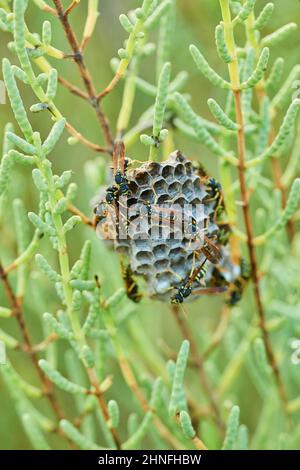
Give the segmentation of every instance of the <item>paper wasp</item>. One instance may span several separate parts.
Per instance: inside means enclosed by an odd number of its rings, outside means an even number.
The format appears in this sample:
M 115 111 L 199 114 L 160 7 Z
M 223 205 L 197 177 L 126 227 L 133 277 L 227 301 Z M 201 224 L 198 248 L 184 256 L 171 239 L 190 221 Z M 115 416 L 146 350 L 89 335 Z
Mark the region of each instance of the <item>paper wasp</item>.
M 123 141 L 116 141 L 114 145 L 113 157 L 113 161 L 114 167 L 113 166 L 114 174 L 114 178 L 115 184 L 107 188 L 106 193 L 106 202 L 109 204 L 117 203 L 120 196 L 127 196 L 130 192 L 128 181 L 126 174 L 126 170 L 128 162 L 126 162 L 125 155 L 125 147 Z
M 240 269 L 240 274 L 233 282 L 229 284 L 228 290 L 228 294 L 226 300 L 227 304 L 232 307 L 236 305 L 241 299 L 244 291 L 251 276 L 250 272 L 249 267 L 245 261 L 246 260 L 241 260 Z
M 227 292 L 225 300 L 226 304 L 232 307 L 238 304 L 242 297 L 244 291 L 250 278 L 250 272 L 249 267 L 245 260 L 241 260 L 240 266 L 239 270 L 240 270 L 239 274 L 230 281 L 225 278 L 223 269 L 219 267 L 215 267 L 212 273 L 210 284 L 211 285 L 219 287 L 226 286 L 227 288 Z
M 200 295 L 222 293 L 227 290 L 226 287 L 203 287 L 199 289 L 192 286 L 196 282 L 201 282 L 205 276 L 206 272 L 206 268 L 207 258 L 205 259 L 195 271 L 189 276 L 187 280 L 183 281 L 177 288 L 177 293 L 172 297 L 170 301 L 174 304 L 182 304 L 191 294 L 196 295 Z
M 142 295 L 139 291 L 138 283 L 134 280 L 133 276 L 133 272 L 131 267 L 129 263 L 125 268 L 123 260 L 121 258 L 121 268 L 122 276 L 124 281 L 127 297 L 135 303 L 139 303 L 142 299 Z
M 182 234 L 186 236 L 187 234 L 184 230 L 188 227 L 188 235 L 191 235 L 191 242 L 196 241 L 198 236 L 203 236 L 203 244 L 196 250 L 203 253 L 206 258 L 213 264 L 218 264 L 222 259 L 221 251 L 205 233 L 208 227 L 204 227 L 200 233 L 196 218 L 192 214 L 188 215 L 184 212 L 184 208 L 180 209 L 169 207 L 158 206 L 149 202 L 151 201 L 142 201 L 142 202 L 146 208 L 147 213 L 151 218 L 153 222 L 157 221 L 161 222 L 165 221 L 174 226 L 178 223 L 183 230 Z
M 225 247 L 229 241 L 232 231 L 230 225 L 227 223 L 219 222 L 221 223 L 218 223 L 219 230 L 218 231 L 217 238 L 218 244 L 224 245 Z
M 225 210 L 225 207 L 221 184 L 213 177 L 209 177 L 205 169 L 202 164 L 194 160 L 192 164 L 195 171 L 199 175 L 201 182 L 206 186 L 208 193 L 208 197 L 207 195 L 206 202 L 215 201 L 215 209 L 217 217 Z

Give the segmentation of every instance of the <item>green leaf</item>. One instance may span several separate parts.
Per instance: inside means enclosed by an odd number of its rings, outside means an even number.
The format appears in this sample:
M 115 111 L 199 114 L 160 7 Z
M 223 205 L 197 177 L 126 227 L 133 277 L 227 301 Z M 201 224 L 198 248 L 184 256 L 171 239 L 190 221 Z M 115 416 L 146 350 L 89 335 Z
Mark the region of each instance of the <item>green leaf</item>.
M 228 154 L 213 138 L 206 129 L 202 122 L 202 120 L 193 110 L 182 95 L 177 92 L 175 92 L 174 96 L 175 100 L 175 104 L 177 111 L 182 117 L 185 122 L 193 128 L 198 139 L 214 153 L 220 156 L 224 156 Z
M 238 432 L 237 441 L 237 450 L 247 450 L 249 449 L 248 442 L 249 438 L 248 434 L 248 430 L 246 426 L 244 425 L 240 425 Z
M 55 283 L 56 282 L 60 282 L 61 278 L 61 276 L 51 267 L 47 261 L 40 253 L 35 256 L 35 260 L 38 266 L 48 278 L 51 282 Z
M 224 33 L 224 29 L 223 25 L 219 25 L 216 27 L 215 34 L 215 38 L 217 49 L 219 56 L 225 63 L 229 63 L 232 61 L 232 57 L 228 50 L 225 40 Z
M 294 127 L 300 105 L 300 100 L 297 99 L 292 102 L 285 116 L 281 125 L 278 133 L 270 147 L 261 155 L 249 161 L 246 165 L 249 168 L 253 167 L 267 159 L 272 156 L 276 156 L 277 152 L 281 149 L 289 137 Z
M 54 228 L 48 224 L 42 221 L 42 219 L 34 213 L 33 212 L 29 212 L 28 217 L 32 224 L 42 232 L 40 233 L 45 233 L 50 236 L 56 236 L 56 232 Z
M 236 131 L 239 129 L 239 126 L 229 118 L 219 105 L 214 99 L 210 98 L 208 101 L 208 105 L 211 112 L 220 125 L 224 126 L 225 128 L 229 130 Z
M 110 400 L 108 403 L 108 410 L 110 421 L 111 427 L 113 428 L 117 428 L 119 424 L 120 413 L 118 404 L 117 403 L 115 400 Z
M 25 431 L 32 445 L 35 450 L 50 450 L 50 447 L 45 438 L 43 434 L 35 420 L 29 413 L 26 413 L 22 415 L 22 423 Z
M 269 58 L 270 52 L 269 50 L 266 46 L 261 52 L 257 65 L 255 69 L 249 78 L 241 85 L 242 89 L 252 88 L 256 86 L 256 85 L 263 77 L 268 65 Z
M 81 217 L 79 216 L 73 216 L 69 218 L 64 225 L 63 228 L 64 233 L 66 233 L 69 231 L 73 230 L 77 224 L 78 225 L 81 221 Z
M 134 26 L 127 16 L 125 14 L 121 14 L 119 17 L 119 20 L 122 26 L 125 30 L 126 32 L 131 33 L 132 33 Z
M 58 78 L 58 74 L 56 69 L 51 69 L 48 76 L 48 83 L 47 88 L 46 95 L 49 101 L 51 101 L 55 98 L 57 90 Z
M 59 425 L 62 430 L 80 449 L 85 450 L 109 450 L 100 447 L 85 436 L 75 427 L 68 421 L 64 419 L 65 420 L 61 420 Z
M 9 185 L 10 181 L 10 174 L 13 161 L 9 155 L 4 155 L 1 162 L 0 171 L 0 196 L 5 193 Z
M 6 138 L 15 146 L 25 153 L 31 155 L 35 155 L 36 153 L 36 148 L 25 140 L 21 138 L 15 134 L 11 132 L 6 132 Z
M 77 289 L 80 291 L 81 291 L 85 290 L 90 291 L 95 289 L 96 285 L 95 281 L 88 281 L 77 279 L 70 281 L 70 286 L 71 284 L 72 288 Z
M 46 313 L 42 316 L 47 324 L 48 322 L 50 329 L 51 327 L 51 331 L 54 331 L 61 339 L 65 339 L 69 341 L 73 341 L 74 337 L 73 333 L 64 325 L 56 320 L 50 313 Z
M 280 85 L 283 76 L 284 64 L 284 59 L 280 57 L 275 60 L 275 61 L 272 67 L 269 75 L 265 82 L 265 88 L 268 94 L 272 94 L 276 92 L 278 89 Z
M 298 27 L 296 23 L 290 23 L 286 25 L 285 25 L 269 35 L 264 37 L 262 40 L 262 46 L 267 46 L 269 47 L 277 45 L 281 42 L 285 40 L 291 33 L 295 31 Z
M 95 358 L 93 352 L 89 346 L 85 345 L 84 345 L 81 351 L 80 356 L 84 364 L 87 369 L 93 368 L 95 365 Z
M 145 415 L 142 422 L 138 428 L 132 436 L 126 441 L 122 444 L 122 448 L 123 450 L 127 450 L 139 448 L 141 442 L 147 434 L 151 425 L 153 417 L 153 413 L 149 410 Z
M 159 139 L 160 132 L 162 128 L 166 106 L 167 99 L 168 95 L 168 89 L 170 80 L 171 72 L 171 63 L 166 63 L 162 68 L 158 82 L 157 93 L 154 112 L 153 133 L 154 137 L 158 137 Z
M 165 15 L 171 6 L 171 0 L 163 0 L 150 16 L 147 19 L 144 24 L 145 31 L 149 31 L 153 29 L 158 25 L 160 21 L 162 16 Z
M 183 433 L 187 439 L 192 439 L 195 437 L 196 433 L 192 425 L 191 419 L 189 415 L 186 411 L 184 411 L 184 410 L 180 412 L 180 422 Z
M 54 124 L 47 138 L 44 143 L 43 142 L 42 149 L 44 154 L 47 155 L 52 151 L 56 144 L 59 140 L 64 130 L 66 122 L 64 118 L 62 118 Z
M 16 82 L 12 70 L 11 65 L 8 59 L 3 59 L 2 65 L 3 75 L 6 87 L 11 104 L 15 117 L 26 139 L 30 142 L 32 142 L 33 131 L 30 123 L 27 116 Z
M 235 448 L 238 430 L 239 428 L 239 420 L 240 410 L 238 406 L 233 406 L 230 412 L 227 425 L 226 435 L 223 443 L 222 450 L 234 450 Z
M 195 63 L 198 68 L 201 72 L 212 84 L 221 88 L 231 89 L 230 83 L 226 81 L 220 76 L 211 68 L 206 60 L 199 50 L 195 45 L 190 45 L 189 49 Z
M 13 312 L 10 308 L 2 307 L 0 307 L 0 318 L 8 318 L 12 316 Z
M 15 199 L 13 202 L 14 218 L 15 220 L 16 234 L 18 249 L 18 253 L 20 254 L 26 250 L 29 245 L 30 241 L 30 235 L 28 219 L 25 209 L 23 201 L 20 199 Z
M 50 380 L 59 388 L 63 390 L 68 393 L 76 395 L 76 394 L 85 395 L 87 394 L 87 390 L 83 387 L 68 380 L 56 370 L 52 368 L 48 362 L 42 359 L 38 362 L 40 367 Z
M 44 21 L 42 27 L 42 42 L 46 45 L 50 45 L 52 38 L 52 32 L 51 23 L 48 21 Z
M 177 358 L 175 371 L 173 380 L 171 396 L 169 406 L 169 412 L 170 416 L 175 416 L 178 412 L 182 411 L 181 407 L 183 384 L 185 371 L 187 364 L 188 357 L 189 351 L 189 343 L 186 339 L 182 344 Z
M 48 190 L 48 184 L 46 180 L 39 169 L 35 168 L 32 172 L 33 181 L 38 190 L 42 192 L 47 192 Z
M 266 25 L 269 21 L 274 11 L 274 4 L 270 2 L 271 3 L 267 3 L 263 8 L 261 12 L 257 18 L 254 25 L 255 29 L 260 30 L 262 30 Z

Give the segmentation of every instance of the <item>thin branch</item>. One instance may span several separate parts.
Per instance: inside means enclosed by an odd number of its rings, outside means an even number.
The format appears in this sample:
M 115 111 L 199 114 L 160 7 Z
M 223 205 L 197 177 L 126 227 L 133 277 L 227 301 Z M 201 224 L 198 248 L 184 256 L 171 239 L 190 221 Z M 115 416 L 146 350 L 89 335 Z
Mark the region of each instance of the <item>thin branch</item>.
M 75 215 L 79 216 L 84 224 L 94 228 L 94 222 L 91 220 L 82 212 L 75 206 L 73 204 L 69 204 L 68 209 L 68 211 Z
M 36 5 L 42 10 L 55 16 L 57 16 L 57 13 L 55 9 L 46 4 L 46 2 L 42 0 L 33 0 Z
M 276 188 L 280 191 L 282 198 L 282 208 L 285 208 L 286 203 L 287 199 L 287 194 L 286 189 L 282 181 L 282 171 L 281 164 L 278 158 L 271 156 L 271 165 L 274 183 Z M 258 37 L 255 33 L 255 15 L 253 11 L 250 15 L 246 21 L 246 26 L 247 36 L 251 46 L 255 50 L 258 56 L 260 49 L 260 42 Z M 257 98 L 260 103 L 267 95 L 266 84 L 264 79 L 255 86 Z M 272 123 L 269 135 L 269 145 L 271 146 L 275 138 L 275 134 L 273 122 L 276 117 L 277 111 L 273 106 L 270 110 L 270 114 L 272 117 Z M 287 234 L 291 242 L 293 240 L 296 233 L 294 222 L 291 218 L 286 225 Z
M 55 5 L 58 17 L 61 23 L 70 46 L 73 52 L 73 58 L 79 70 L 80 75 L 88 94 L 90 102 L 95 110 L 98 120 L 102 129 L 105 140 L 108 145 L 112 148 L 113 142 L 113 137 L 108 120 L 100 105 L 90 73 L 83 59 L 82 51 L 81 50 L 75 34 L 69 22 L 68 17 L 65 13 L 62 5 L 61 0 L 53 0 Z
M 98 381 L 95 373 L 93 369 L 89 368 L 87 371 L 90 382 L 93 387 L 94 387 L 96 396 L 101 410 L 103 414 L 105 420 L 108 426 L 113 439 L 116 445 L 117 449 L 121 449 L 121 441 L 115 428 L 114 428 L 109 425 L 110 419 L 106 403 L 103 397 L 103 394 L 98 383 Z
M 215 350 L 220 344 L 223 339 L 228 326 L 229 320 L 230 320 L 231 308 L 227 306 L 224 306 L 222 310 L 220 321 L 219 320 L 218 326 L 213 335 L 211 341 L 203 353 L 203 359 L 206 360 Z
M 73 0 L 70 4 L 66 9 L 65 11 L 65 15 L 68 16 L 77 5 L 78 7 L 78 2 L 75 0 Z
M 67 121 L 65 126 L 68 132 L 79 141 L 79 142 L 95 152 L 102 153 L 110 155 L 112 155 L 112 150 L 113 149 L 100 146 L 99 145 L 92 142 L 86 138 L 78 131 L 68 122 Z
M 207 377 L 204 366 L 204 362 L 203 358 L 198 349 L 197 344 L 186 320 L 178 306 L 174 305 L 171 309 L 183 337 L 189 341 L 193 360 L 197 367 L 199 378 L 204 391 L 208 399 L 216 420 L 217 424 L 223 435 L 225 428 L 225 424 L 222 419 L 215 395 L 215 393 L 210 384 Z
M 76 86 L 71 83 L 67 80 L 62 77 L 63 76 L 58 76 L 58 82 L 63 86 L 68 89 L 71 93 L 76 95 L 84 99 L 85 100 L 89 100 L 89 95 Z
M 26 324 L 22 307 L 21 299 L 18 299 L 15 295 L 12 288 L 7 275 L 1 263 L 0 264 L 0 279 L 2 280 L 5 292 L 8 299 L 14 312 L 14 316 L 19 326 L 24 343 L 27 349 L 27 352 L 32 362 L 35 369 L 40 380 L 43 385 L 43 391 L 45 395 L 48 399 L 55 414 L 58 420 L 63 419 L 64 415 L 57 400 L 53 393 L 52 384 L 44 374 L 40 368 L 38 364 L 38 358 L 33 346 L 31 340 Z
M 118 84 L 122 77 L 120 74 L 116 73 L 115 75 L 109 84 L 102 92 L 97 95 L 97 99 L 98 103 L 100 101 L 114 89 L 117 84 Z
M 51 343 L 56 341 L 58 339 L 58 335 L 57 334 L 53 332 L 41 342 L 33 346 L 32 347 L 32 351 L 36 353 L 39 352 L 46 350 L 46 349 Z M 25 344 L 26 352 L 28 352 L 27 349 L 26 345 Z
M 282 182 L 282 170 L 281 165 L 279 159 L 275 157 L 271 157 L 271 165 L 274 182 L 276 188 L 280 191 L 281 195 L 281 199 L 282 209 L 286 208 L 287 198 L 287 192 L 285 187 Z M 293 218 L 288 220 L 286 225 L 286 229 L 289 240 L 292 241 L 296 235 L 296 231 L 295 224 Z
M 236 122 L 239 127 L 237 134 L 238 157 L 239 161 L 238 170 L 243 215 L 246 232 L 249 257 L 252 272 L 251 275 L 253 283 L 254 295 L 259 319 L 259 323 L 268 359 L 273 372 L 279 395 L 285 411 L 288 402 L 287 395 L 284 384 L 282 380 L 275 355 L 266 325 L 266 320 L 261 295 L 256 255 L 253 239 L 253 228 L 249 206 L 249 199 L 250 195 L 247 187 L 245 161 L 246 163 L 246 146 L 244 120 L 241 95 L 241 88 L 238 58 L 237 55 L 230 8 L 228 0 L 219 0 L 224 24 L 225 38 L 229 53 L 233 58 L 228 67 L 234 99 Z
M 97 19 L 99 15 L 98 8 L 98 2 L 91 1 L 89 0 L 88 3 L 88 12 L 85 24 L 82 38 L 81 42 L 80 47 L 81 52 L 85 51 L 84 50 L 87 46 L 91 38 L 93 33 L 96 26 Z
M 239 176 L 242 205 L 245 226 L 247 238 L 247 243 L 251 268 L 255 299 L 259 317 L 259 324 L 262 334 L 267 355 L 270 363 L 281 400 L 285 410 L 287 406 L 288 400 L 286 390 L 283 382 L 281 376 L 275 355 L 266 325 L 265 315 L 261 296 L 256 255 L 253 240 L 253 229 L 251 217 L 249 209 L 249 196 L 246 183 L 245 170 L 245 145 L 244 124 L 241 100 L 241 91 L 235 91 L 234 96 L 237 121 L 240 128 L 238 132 L 239 168 Z

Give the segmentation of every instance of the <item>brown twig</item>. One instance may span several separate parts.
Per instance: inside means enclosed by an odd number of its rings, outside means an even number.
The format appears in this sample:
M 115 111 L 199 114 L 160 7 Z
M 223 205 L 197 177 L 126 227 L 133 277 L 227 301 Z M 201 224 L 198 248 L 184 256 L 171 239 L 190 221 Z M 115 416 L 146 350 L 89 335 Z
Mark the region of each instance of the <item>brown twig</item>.
M 79 216 L 84 224 L 94 228 L 95 226 L 94 222 L 91 220 L 82 212 L 75 206 L 73 204 L 69 204 L 68 209 L 68 211 L 75 215 Z
M 97 95 L 97 99 L 98 103 L 100 101 L 112 91 L 119 82 L 121 80 L 122 76 L 116 73 L 115 75 L 109 84 L 102 92 Z
M 58 76 L 58 82 L 63 86 L 66 88 L 73 94 L 80 97 L 85 100 L 89 100 L 89 98 L 88 94 L 83 91 L 78 87 L 71 83 L 67 80 L 61 76 Z
M 199 450 L 208 450 L 208 448 L 200 438 L 196 435 L 195 436 L 190 438 L 190 439 L 192 443 L 198 451 Z M 179 426 L 181 426 L 180 421 L 180 413 L 178 413 L 175 418 L 178 425 Z
M 65 126 L 69 133 L 74 137 L 81 143 L 90 149 L 96 152 L 112 155 L 112 149 L 103 147 L 96 144 L 87 139 L 79 132 L 68 122 L 67 121 Z
M 282 209 L 285 209 L 287 201 L 287 194 L 285 186 L 282 183 L 282 170 L 281 165 L 279 159 L 275 157 L 271 157 L 271 165 L 273 177 L 275 185 L 276 188 L 280 191 L 281 195 L 281 199 Z M 290 218 L 287 223 L 286 228 L 289 240 L 292 241 L 296 235 L 296 231 L 294 222 L 292 218 Z
M 44 4 L 41 8 L 41 10 L 51 14 L 55 16 L 57 16 L 57 13 L 55 9 L 49 6 L 45 3 Z
M 58 339 L 58 335 L 57 334 L 53 332 L 41 342 L 33 346 L 32 347 L 32 351 L 35 353 L 40 352 L 45 350 L 49 345 L 50 344 Z M 26 352 L 28 352 L 27 349 L 26 344 L 25 347 Z
M 210 343 L 209 344 L 203 353 L 203 359 L 206 360 L 212 353 L 218 347 L 222 340 L 226 331 L 230 317 L 231 312 L 231 308 L 227 306 L 225 306 L 222 310 L 220 321 L 219 320 L 218 326 L 214 333 Z
M 70 14 L 73 9 L 78 5 L 78 2 L 74 0 L 73 0 L 67 8 L 66 7 L 65 14 L 66 16 Z
M 1 263 L 0 264 L 0 279 L 2 280 L 5 292 L 8 299 L 14 312 L 14 316 L 19 326 L 23 340 L 30 358 L 40 380 L 43 386 L 43 391 L 49 402 L 58 420 L 61 420 L 64 416 L 59 404 L 57 401 L 52 388 L 52 384 L 45 375 L 38 365 L 38 361 L 37 352 L 34 350 L 24 317 L 24 313 L 22 307 L 22 301 L 15 296 L 7 275 Z
M 244 123 L 241 99 L 241 90 L 233 90 L 234 96 L 237 124 L 239 125 L 238 136 L 238 143 L 239 165 L 238 170 L 243 213 L 247 239 L 247 243 L 252 274 L 252 278 L 254 290 L 254 294 L 259 317 L 259 325 L 261 330 L 264 343 L 269 362 L 271 366 L 280 397 L 285 410 L 288 402 L 287 394 L 282 380 L 267 328 L 264 310 L 261 297 L 257 264 L 255 249 L 253 242 L 253 229 L 249 207 L 249 196 L 246 183 L 245 170 L 245 144 Z
M 222 419 L 221 414 L 217 402 L 214 391 L 211 386 L 207 378 L 206 373 L 204 367 L 204 363 L 203 358 L 198 349 L 197 344 L 184 316 L 183 316 L 181 311 L 177 305 L 173 305 L 171 310 L 175 318 L 183 337 L 187 339 L 190 343 L 191 351 L 194 363 L 196 363 L 200 381 L 202 385 L 204 391 L 208 399 L 216 420 L 217 424 L 223 435 L 225 428 L 225 424 Z
M 64 10 L 62 5 L 61 0 L 53 0 L 55 5 L 58 17 L 61 23 L 70 46 L 73 52 L 73 58 L 79 70 L 80 75 L 86 89 L 91 104 L 95 110 L 99 122 L 106 142 L 110 148 L 113 144 L 113 137 L 108 120 L 97 98 L 97 94 L 89 71 L 84 61 L 82 52 L 81 50 L 75 34 L 69 22 L 68 16 Z
M 91 369 L 91 368 L 87 370 L 88 375 L 91 385 L 94 387 L 96 396 L 101 410 L 103 414 L 103 416 L 108 426 L 113 439 L 116 445 L 117 449 L 121 449 L 121 441 L 115 428 L 114 428 L 109 425 L 110 419 L 106 403 L 103 397 L 103 394 L 98 383 L 98 381 L 95 373 L 93 369 Z
M 128 386 L 132 391 L 144 412 L 148 412 L 150 409 L 147 401 L 144 396 L 142 391 L 139 386 L 137 382 L 131 367 L 127 359 L 123 354 L 119 352 L 119 363 L 121 370 L 123 376 Z M 155 414 L 153 419 L 156 426 L 161 436 L 168 442 L 177 450 L 181 448 L 181 444 L 176 437 L 172 435 L 169 430 L 157 415 Z

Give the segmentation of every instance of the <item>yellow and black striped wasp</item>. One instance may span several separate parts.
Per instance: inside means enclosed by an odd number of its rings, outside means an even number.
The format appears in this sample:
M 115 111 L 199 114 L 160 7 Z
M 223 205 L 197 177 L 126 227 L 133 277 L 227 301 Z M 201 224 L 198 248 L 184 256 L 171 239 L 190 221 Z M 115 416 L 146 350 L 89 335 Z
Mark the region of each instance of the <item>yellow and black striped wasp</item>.
M 176 288 L 177 292 L 170 300 L 172 304 L 181 304 L 191 295 L 199 295 L 216 294 L 225 292 L 228 289 L 224 286 L 216 287 L 202 287 L 200 288 L 194 287 L 194 283 L 201 283 L 205 276 L 206 272 L 206 268 L 207 258 L 200 264 L 200 265 L 191 275 Z
M 115 184 L 107 188 L 106 193 L 106 202 L 109 204 L 118 203 L 119 197 L 122 196 L 127 196 L 130 192 L 127 176 L 126 178 L 126 171 L 127 163 L 125 157 L 125 146 L 123 140 L 119 140 L 114 143 L 113 158 L 113 164 L 114 178 Z
M 170 207 L 165 207 L 150 203 L 149 201 L 142 201 L 146 209 L 148 216 L 152 218 L 152 221 L 167 222 L 173 226 L 178 222 L 181 226 L 183 235 L 187 224 L 188 226 L 188 231 L 191 236 L 191 242 L 198 239 L 198 237 L 203 237 L 203 243 L 199 244 L 199 249 L 196 251 L 200 251 L 211 263 L 216 264 L 220 263 L 222 259 L 222 254 L 220 250 L 214 242 L 215 238 L 211 239 L 204 233 L 208 230 L 206 226 L 200 231 L 196 219 L 191 215 L 187 216 L 184 212 L 184 208 L 180 210 Z
M 125 268 L 124 263 L 122 258 L 121 260 L 121 271 L 126 291 L 127 297 L 135 303 L 139 303 L 140 302 L 142 298 L 142 294 L 139 292 L 139 288 L 137 283 L 134 279 L 132 269 L 129 263 Z
M 241 260 L 240 267 L 240 274 L 234 281 L 229 284 L 228 288 L 228 292 L 226 298 L 226 303 L 232 307 L 238 304 L 241 299 L 245 289 L 248 283 L 251 276 L 249 265 L 244 261 L 246 260 Z

